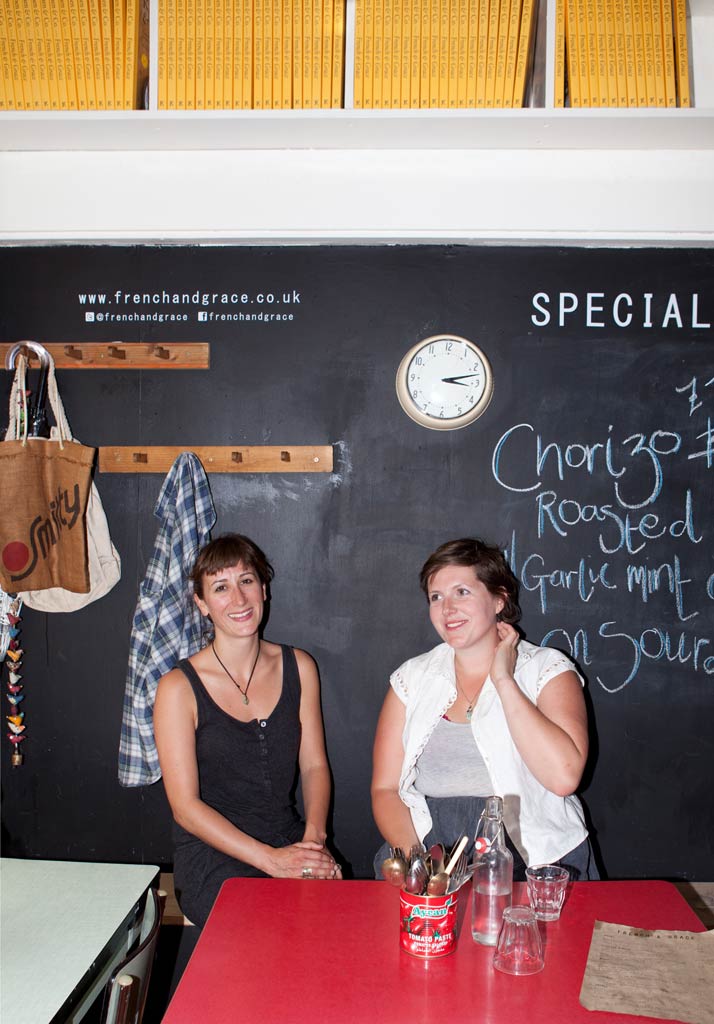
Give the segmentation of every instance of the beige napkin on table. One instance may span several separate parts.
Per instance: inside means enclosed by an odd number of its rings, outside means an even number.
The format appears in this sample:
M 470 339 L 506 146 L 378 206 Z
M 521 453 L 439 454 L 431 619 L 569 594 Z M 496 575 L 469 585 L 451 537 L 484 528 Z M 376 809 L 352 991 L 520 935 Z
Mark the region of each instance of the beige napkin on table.
M 660 930 L 651 931 L 596 920 L 579 1001 L 586 1009 L 655 1017 L 693 1024 L 714 1024 L 714 931 L 697 933 L 693 932 Z

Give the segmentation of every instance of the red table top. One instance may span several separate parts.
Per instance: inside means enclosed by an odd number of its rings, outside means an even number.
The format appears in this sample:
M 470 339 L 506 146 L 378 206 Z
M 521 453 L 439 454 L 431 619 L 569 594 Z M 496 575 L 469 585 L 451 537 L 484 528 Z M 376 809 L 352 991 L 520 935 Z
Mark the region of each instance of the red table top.
M 395 888 L 376 881 L 314 882 L 267 879 L 232 879 L 224 885 L 164 1019 L 164 1024 L 236 1024 L 274 1024 L 365 1024 L 369 1022 L 409 1024 L 474 1021 L 483 1024 L 627 1024 L 652 1022 L 650 1018 L 586 1011 L 578 1001 L 595 919 L 653 929 L 705 930 L 701 922 L 673 885 L 662 881 L 584 882 L 571 885 L 559 922 L 542 924 L 546 968 L 536 976 L 518 977 L 507 976 L 492 969 L 493 950 L 473 942 L 470 932 L 470 886 L 463 887 L 459 895 L 460 934 L 454 954 L 427 962 L 404 953 L 399 946 L 399 892 Z M 526 903 L 525 885 L 514 886 L 514 903 Z

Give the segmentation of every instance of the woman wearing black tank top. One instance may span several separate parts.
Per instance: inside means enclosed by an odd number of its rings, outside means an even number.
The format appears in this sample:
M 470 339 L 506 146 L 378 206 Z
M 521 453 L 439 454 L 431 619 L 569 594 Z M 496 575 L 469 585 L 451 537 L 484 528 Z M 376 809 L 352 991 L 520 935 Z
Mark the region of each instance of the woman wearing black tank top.
M 164 784 L 175 822 L 174 872 L 177 897 L 185 915 L 196 924 L 203 925 L 223 881 L 234 876 L 327 879 L 341 878 L 341 872 L 325 845 L 330 782 L 320 706 L 318 674 L 313 660 L 303 651 L 268 642 L 260 637 L 266 594 L 274 570 L 255 543 L 238 534 L 227 534 L 203 547 L 192 571 L 195 601 L 201 613 L 211 621 L 214 633 L 211 643 L 160 679 L 154 710 L 154 729 Z M 301 821 L 294 803 L 295 781 L 299 770 L 306 821 Z

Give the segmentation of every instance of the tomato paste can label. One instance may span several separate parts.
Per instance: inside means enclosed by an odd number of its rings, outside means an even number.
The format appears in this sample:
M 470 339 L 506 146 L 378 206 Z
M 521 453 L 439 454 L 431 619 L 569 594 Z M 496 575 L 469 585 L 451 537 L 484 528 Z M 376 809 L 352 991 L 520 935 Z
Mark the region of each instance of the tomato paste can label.
M 440 896 L 423 896 L 411 894 L 400 889 L 400 943 L 403 950 L 411 955 L 423 958 L 436 958 L 453 952 L 456 942 L 457 912 L 457 893 Z

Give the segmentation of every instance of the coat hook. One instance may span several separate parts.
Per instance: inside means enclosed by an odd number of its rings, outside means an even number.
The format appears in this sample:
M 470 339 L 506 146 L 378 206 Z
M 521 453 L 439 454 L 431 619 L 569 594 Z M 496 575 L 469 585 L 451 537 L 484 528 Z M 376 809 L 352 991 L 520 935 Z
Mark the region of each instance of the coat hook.
M 243 463 L 243 454 L 239 451 L 233 451 L 231 454 L 231 458 L 234 463 Z
M 126 351 L 120 348 L 115 345 L 108 345 L 108 351 L 109 355 L 116 359 L 125 360 L 127 359 Z
M 73 345 L 65 345 L 63 350 L 65 355 L 70 358 L 75 359 L 81 361 L 83 358 L 83 353 L 82 349 L 77 347 Z
M 148 464 L 148 455 L 143 452 L 134 452 L 132 455 L 132 462 L 137 463 Z
M 170 358 L 170 351 L 164 347 L 160 345 L 156 345 L 151 347 L 151 354 L 156 357 L 160 359 L 167 360 Z
M 16 356 L 20 353 L 22 349 L 28 349 L 38 357 L 40 361 L 41 368 L 45 369 L 49 367 L 51 361 L 51 357 L 47 349 L 40 344 L 34 341 L 27 340 L 19 342 L 11 347 L 6 354 L 5 364 L 5 368 L 9 370 L 14 369 Z
M 280 460 L 283 462 L 291 462 L 291 455 L 289 451 L 285 450 L 281 450 L 280 455 Z

